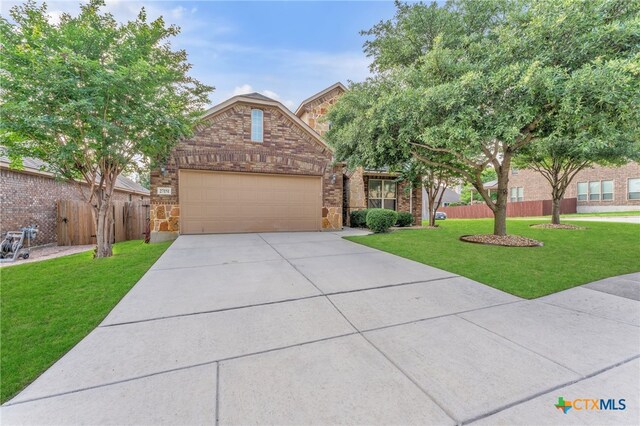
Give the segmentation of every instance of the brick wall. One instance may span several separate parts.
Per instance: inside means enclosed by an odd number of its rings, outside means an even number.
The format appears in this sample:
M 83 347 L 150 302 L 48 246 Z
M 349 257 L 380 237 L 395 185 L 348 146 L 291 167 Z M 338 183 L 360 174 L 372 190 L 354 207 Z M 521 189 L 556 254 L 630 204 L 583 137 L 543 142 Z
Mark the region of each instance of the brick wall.
M 608 167 L 596 166 L 580 171 L 569 186 L 565 194 L 565 198 L 577 198 L 577 186 L 579 182 L 614 180 L 614 188 L 613 201 L 578 201 L 577 212 L 626 210 L 635 210 L 640 209 L 640 200 L 627 200 L 627 179 L 632 178 L 640 178 L 640 164 L 631 162 L 621 167 Z M 541 174 L 533 170 L 525 169 L 511 173 L 509 181 L 509 191 L 514 187 L 522 187 L 524 191 L 524 201 L 551 199 L 551 186 Z
M 323 228 L 338 229 L 342 226 L 342 209 L 343 171 L 341 165 L 334 165 L 332 152 L 277 107 L 238 102 L 210 117 L 196 129 L 195 135 L 191 139 L 182 141 L 176 146 L 166 165 L 166 172 L 163 176 L 159 169 L 151 172 L 152 231 L 157 232 L 168 231 L 179 232 L 179 219 L 165 216 L 167 211 L 175 211 L 179 216 L 179 210 L 174 209 L 179 205 L 179 169 L 268 173 L 319 176 L 323 176 Z M 263 109 L 263 142 L 251 142 L 251 112 L 252 108 Z M 171 196 L 157 196 L 157 187 L 171 187 Z M 163 215 L 156 214 L 156 209 L 159 213 L 161 205 Z M 174 220 L 170 229 L 169 219 Z
M 0 169 L 0 234 L 3 238 L 7 231 L 18 230 L 22 227 L 33 225 L 38 225 L 38 233 L 33 245 L 42 245 L 56 242 L 56 200 L 82 200 L 77 185 L 48 176 L 16 171 L 5 169 Z M 129 201 L 129 193 L 114 190 L 114 200 Z M 132 199 L 140 199 L 141 195 L 132 194 Z

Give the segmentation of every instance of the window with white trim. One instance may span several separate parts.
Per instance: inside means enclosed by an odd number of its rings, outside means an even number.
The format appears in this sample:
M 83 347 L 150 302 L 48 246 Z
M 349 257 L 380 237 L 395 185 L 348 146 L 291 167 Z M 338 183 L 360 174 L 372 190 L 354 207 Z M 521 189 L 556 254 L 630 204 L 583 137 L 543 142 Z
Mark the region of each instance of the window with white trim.
M 396 210 L 396 182 L 391 180 L 369 179 L 368 186 L 368 208 L 382 208 Z
M 612 201 L 614 197 L 614 185 L 613 180 L 604 180 L 602 181 L 601 182 L 601 188 L 602 200 L 605 201 Z
M 588 183 L 586 182 L 578 182 L 577 187 L 577 200 L 580 201 L 587 201 L 588 199 Z
M 600 183 L 599 181 L 590 181 L 589 184 L 589 201 L 599 201 L 601 196 Z
M 511 188 L 511 192 L 510 201 L 513 202 L 519 202 L 524 201 L 524 188 L 522 187 L 513 187 Z
M 603 180 L 601 181 L 577 182 L 577 201 L 612 201 L 614 198 L 614 180 Z
M 256 142 L 263 142 L 263 111 L 259 109 L 251 109 L 251 141 Z
M 640 178 L 629 178 L 627 184 L 628 182 L 628 192 L 627 196 L 628 200 L 640 200 Z

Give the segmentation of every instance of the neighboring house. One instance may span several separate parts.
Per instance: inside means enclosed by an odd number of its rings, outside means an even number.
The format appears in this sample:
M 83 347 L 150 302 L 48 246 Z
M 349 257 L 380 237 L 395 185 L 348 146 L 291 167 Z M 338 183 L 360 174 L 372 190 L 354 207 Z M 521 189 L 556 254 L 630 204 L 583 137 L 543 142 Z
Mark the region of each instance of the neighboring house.
M 42 161 L 31 158 L 23 158 L 23 170 L 10 169 L 9 160 L 0 149 L 0 233 L 3 239 L 6 231 L 17 231 L 22 227 L 33 225 L 38 225 L 38 233 L 34 245 L 41 245 L 55 243 L 57 222 L 56 211 L 56 202 L 60 200 L 82 200 L 78 185 L 84 186 L 84 183 L 75 183 L 55 178 L 53 174 L 46 171 L 47 165 Z M 149 201 L 149 190 L 134 182 L 120 175 L 117 180 L 114 192 L 114 199 L 123 201 L 142 200 Z
M 447 207 L 452 203 L 456 203 L 460 202 L 460 194 L 454 190 L 450 188 L 445 188 L 442 197 L 440 207 Z M 429 219 L 429 209 L 427 193 L 423 187 L 422 192 L 422 198 L 423 202 L 422 209 L 422 219 Z M 440 196 L 440 193 L 437 195 Z
M 580 171 L 569 185 L 563 198 L 577 198 L 577 212 L 581 213 L 640 210 L 640 165 L 634 161 L 620 167 L 608 167 L 596 166 Z M 538 172 L 530 169 L 512 170 L 509 180 L 509 202 L 540 200 L 551 200 L 551 187 L 547 180 Z
M 257 93 L 236 96 L 210 109 L 204 115 L 192 138 L 179 142 L 165 164 L 151 173 L 151 215 L 152 241 L 172 239 L 181 234 L 288 231 L 341 230 L 349 202 L 349 191 L 345 191 L 345 181 L 349 187 L 354 180 L 353 173 L 347 173 L 343 164 L 335 161 L 332 150 L 321 137 L 329 128 L 330 124 L 322 119 L 330 107 L 347 90 L 340 82 L 303 101 L 294 114 L 279 102 Z M 395 176 L 390 175 L 378 176 L 380 186 L 390 190 L 392 181 L 397 200 L 395 210 L 409 209 L 409 198 L 401 194 L 402 184 L 395 185 Z M 362 199 L 358 208 L 367 207 L 369 182 L 362 176 L 356 177 Z M 391 192 L 387 191 L 374 200 L 382 205 L 392 206 L 388 198 Z M 417 213 L 420 218 L 421 195 L 418 190 Z

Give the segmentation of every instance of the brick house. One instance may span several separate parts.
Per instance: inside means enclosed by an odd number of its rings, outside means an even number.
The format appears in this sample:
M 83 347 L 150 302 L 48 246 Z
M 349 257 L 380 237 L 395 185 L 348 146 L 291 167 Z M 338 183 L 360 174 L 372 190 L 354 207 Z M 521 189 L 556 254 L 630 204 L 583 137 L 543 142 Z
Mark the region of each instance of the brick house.
M 164 165 L 151 172 L 151 241 L 160 241 L 174 238 L 181 234 L 287 231 L 313 231 L 342 229 L 345 210 L 345 182 L 352 182 L 353 174 L 346 171 L 343 164 L 335 161 L 332 150 L 321 137 L 328 129 L 330 124 L 322 120 L 328 109 L 347 90 L 340 82 L 303 101 L 294 114 L 279 102 L 257 93 L 235 96 L 213 107 L 205 113 L 192 138 L 179 141 Z M 408 209 L 411 202 L 399 195 L 395 209 Z M 379 180 L 392 181 L 394 176 L 382 176 Z M 402 185 L 398 184 L 397 194 L 401 193 Z M 419 199 L 415 204 L 422 205 Z
M 632 161 L 620 167 L 608 167 L 596 166 L 580 171 L 569 185 L 563 198 L 577 198 L 577 212 L 581 213 L 640 210 L 640 164 Z M 513 169 L 509 179 L 509 202 L 520 201 L 547 200 L 551 199 L 551 187 L 547 180 L 538 172 L 528 169 L 517 170 Z
M 53 174 L 46 171 L 46 164 L 39 160 L 31 158 L 23 158 L 23 169 L 19 170 L 10 168 L 9 160 L 0 150 L 0 233 L 3 237 L 7 231 L 15 231 L 25 226 L 38 225 L 38 231 L 37 238 L 34 242 L 35 246 L 56 243 L 56 229 L 57 225 L 56 204 L 57 200 L 82 200 L 77 184 L 55 178 Z M 149 190 L 134 182 L 120 175 L 117 180 L 114 192 L 114 200 L 127 201 L 138 200 L 149 201 Z

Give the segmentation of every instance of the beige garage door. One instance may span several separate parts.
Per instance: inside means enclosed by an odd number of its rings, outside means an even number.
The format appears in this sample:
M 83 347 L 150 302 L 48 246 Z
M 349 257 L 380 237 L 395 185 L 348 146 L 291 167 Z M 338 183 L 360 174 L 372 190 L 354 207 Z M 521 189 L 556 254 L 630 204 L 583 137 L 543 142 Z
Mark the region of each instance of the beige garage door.
M 179 190 L 181 225 L 182 234 L 286 231 L 310 231 L 321 230 L 321 177 L 308 177 L 285 175 L 272 175 L 249 173 L 210 172 L 181 170 L 179 177 Z

